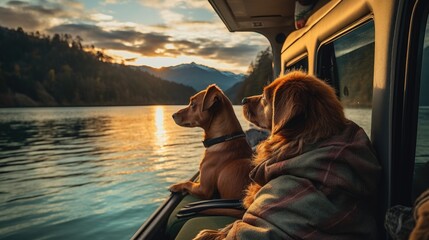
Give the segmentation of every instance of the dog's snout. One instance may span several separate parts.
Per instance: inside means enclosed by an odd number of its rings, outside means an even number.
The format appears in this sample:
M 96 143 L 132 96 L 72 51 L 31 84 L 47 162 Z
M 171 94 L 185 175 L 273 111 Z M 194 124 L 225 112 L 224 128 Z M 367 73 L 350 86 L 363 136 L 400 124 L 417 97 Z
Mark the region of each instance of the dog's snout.
M 248 102 L 248 98 L 246 97 L 245 96 L 242 100 L 242 104 L 246 104 Z
M 172 118 L 175 119 L 177 119 L 178 115 L 179 114 L 175 113 L 173 115 L 172 113 Z

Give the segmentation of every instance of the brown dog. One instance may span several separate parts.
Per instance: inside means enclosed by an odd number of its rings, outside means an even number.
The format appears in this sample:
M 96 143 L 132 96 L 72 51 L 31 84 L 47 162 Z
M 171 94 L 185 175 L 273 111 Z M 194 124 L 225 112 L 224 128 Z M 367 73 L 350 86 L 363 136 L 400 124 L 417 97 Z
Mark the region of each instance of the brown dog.
M 228 239 L 264 239 L 269 236 L 276 238 L 283 239 L 293 236 L 298 239 L 307 237 L 313 234 L 313 239 L 318 239 L 335 236 L 335 227 L 352 234 L 366 228 L 361 226 L 362 221 L 343 225 L 338 219 L 332 222 L 338 225 L 331 225 L 318 237 L 319 231 L 330 218 L 318 222 L 317 214 L 306 206 L 316 206 L 317 210 L 328 209 L 320 214 L 334 218 L 341 212 L 348 209 L 349 204 L 361 201 L 363 195 L 365 199 L 375 193 L 376 175 L 379 168 L 368 139 L 361 128 L 345 118 L 342 106 L 335 93 L 334 89 L 324 82 L 312 76 L 296 71 L 279 78 L 264 88 L 262 95 L 254 96 L 243 99 L 243 112 L 246 119 L 260 127 L 271 131 L 269 138 L 258 146 L 253 162 L 255 168 L 250 175 L 254 181 L 248 188 L 244 203 L 247 210 L 242 219 L 218 231 L 203 230 L 194 239 L 224 239 L 228 234 Z M 350 177 L 350 172 L 366 180 L 358 183 L 365 187 L 355 189 L 351 188 L 342 193 L 342 184 L 357 183 L 355 177 Z M 348 199 L 349 203 L 333 211 L 330 202 L 325 200 L 331 198 L 338 202 Z M 333 168 L 337 170 L 336 175 L 346 173 L 344 179 L 332 181 L 332 186 L 328 177 Z M 367 211 L 354 210 L 356 215 L 368 219 Z M 323 151 L 328 147 L 334 149 L 327 154 Z M 308 184 L 307 188 L 295 187 L 301 184 Z M 313 192 L 303 192 L 307 189 L 318 189 Z M 292 224 L 281 224 L 285 219 Z M 352 198 L 347 191 L 354 192 Z M 293 195 L 294 191 L 302 195 Z M 369 168 L 363 169 L 363 164 Z M 325 204 L 330 207 L 323 208 Z M 312 234 L 307 235 L 307 230 Z M 370 219 L 366 223 L 371 224 Z M 351 141 L 358 138 L 356 142 Z M 366 157 L 356 157 L 361 155 Z
M 262 128 L 271 130 L 271 135 L 267 141 L 259 146 L 256 157 L 252 160 L 255 166 L 270 158 L 274 158 L 281 159 L 287 156 L 289 157 L 300 154 L 305 145 L 312 144 L 339 133 L 344 127 L 347 121 L 344 115 L 342 106 L 335 93 L 334 89 L 324 82 L 300 71 L 296 71 L 288 74 L 282 78 L 277 79 L 265 88 L 262 95 L 248 97 L 243 99 L 243 114 L 247 120 Z M 249 186 L 243 203 L 246 209 L 250 206 L 254 199 L 255 194 L 259 191 L 260 186 L 254 183 Z
M 186 192 L 204 199 L 211 199 L 216 192 L 224 199 L 242 199 L 244 195 L 244 191 L 246 187 L 250 182 L 249 175 L 251 168 L 251 160 L 252 151 L 246 140 L 240 124 L 234 112 L 231 102 L 216 85 L 210 85 L 207 89 L 200 92 L 190 98 L 190 104 L 173 115 L 173 119 L 177 124 L 184 127 L 200 127 L 204 129 L 204 144 L 206 148 L 203 158 L 200 164 L 200 182 L 193 182 L 189 181 L 172 185 L 169 189 L 173 192 Z

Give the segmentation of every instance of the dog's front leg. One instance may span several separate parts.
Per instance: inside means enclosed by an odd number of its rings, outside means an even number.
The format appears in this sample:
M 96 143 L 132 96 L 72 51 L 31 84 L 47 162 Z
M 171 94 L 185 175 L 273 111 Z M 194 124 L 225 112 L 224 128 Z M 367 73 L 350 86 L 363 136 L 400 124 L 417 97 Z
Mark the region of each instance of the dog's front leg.
M 200 183 L 196 183 L 189 181 L 172 185 L 169 189 L 172 192 L 187 192 L 200 198 L 205 199 L 210 199 L 212 196 L 214 191 L 209 187 L 205 187 Z
M 186 182 L 185 182 L 174 184 L 169 187 L 169 190 L 172 192 L 189 192 L 188 189 L 192 189 L 192 185 L 196 183 L 190 182 L 192 181 L 188 181 Z

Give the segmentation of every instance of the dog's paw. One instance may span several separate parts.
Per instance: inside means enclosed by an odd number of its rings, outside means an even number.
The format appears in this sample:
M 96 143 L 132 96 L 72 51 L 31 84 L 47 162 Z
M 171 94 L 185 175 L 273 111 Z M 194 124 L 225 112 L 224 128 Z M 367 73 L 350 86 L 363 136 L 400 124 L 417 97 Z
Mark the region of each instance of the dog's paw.
M 181 183 L 177 183 L 179 184 L 174 184 L 169 187 L 169 191 L 172 192 L 182 192 L 183 190 L 183 184 Z
M 203 230 L 198 233 L 198 235 L 192 240 L 220 240 L 225 238 L 226 236 L 227 235 L 223 232 L 214 230 Z

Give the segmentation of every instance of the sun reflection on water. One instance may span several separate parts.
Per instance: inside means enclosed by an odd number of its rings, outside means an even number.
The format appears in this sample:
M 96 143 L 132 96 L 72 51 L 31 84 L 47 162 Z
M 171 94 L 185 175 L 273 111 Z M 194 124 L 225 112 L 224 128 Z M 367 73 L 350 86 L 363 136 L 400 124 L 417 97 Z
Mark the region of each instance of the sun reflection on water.
M 112 236 L 130 236 L 159 205 L 169 194 L 167 187 L 171 184 L 188 179 L 197 171 L 204 148 L 201 143 L 202 130 L 197 128 L 184 128 L 176 125 L 171 115 L 183 106 L 135 106 L 137 107 L 62 108 L 0 109 L 0 127 L 7 130 L 6 134 L 0 134 L 1 162 L 4 170 L 0 176 L 0 204 L 2 211 L 0 218 L 0 235 L 15 239 L 33 239 L 42 234 L 41 230 L 54 229 L 59 230 L 49 233 L 49 239 L 89 239 L 101 237 L 108 238 Z M 106 220 L 119 227 L 106 230 Z M 62 233 L 82 229 L 71 236 Z
M 162 147 L 166 144 L 167 140 L 167 136 L 164 125 L 164 106 L 156 106 L 154 114 L 155 124 L 155 142 L 157 146 Z

